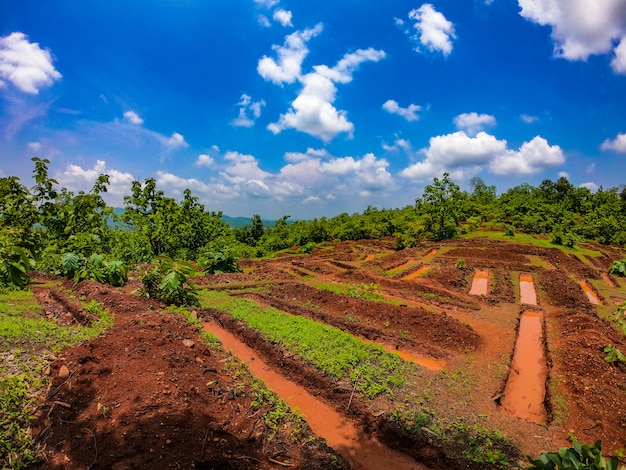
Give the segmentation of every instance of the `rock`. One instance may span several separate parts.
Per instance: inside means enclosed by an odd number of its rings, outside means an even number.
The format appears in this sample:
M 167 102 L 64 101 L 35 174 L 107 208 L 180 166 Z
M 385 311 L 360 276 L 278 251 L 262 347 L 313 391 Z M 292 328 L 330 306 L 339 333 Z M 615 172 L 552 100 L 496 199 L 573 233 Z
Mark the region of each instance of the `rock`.
M 186 339 L 182 341 L 183 345 L 189 348 L 191 348 L 195 345 L 194 341 L 193 341 L 189 339 Z
M 63 365 L 59 368 L 59 372 L 58 374 L 59 378 L 68 378 L 70 373 L 68 367 L 64 365 Z

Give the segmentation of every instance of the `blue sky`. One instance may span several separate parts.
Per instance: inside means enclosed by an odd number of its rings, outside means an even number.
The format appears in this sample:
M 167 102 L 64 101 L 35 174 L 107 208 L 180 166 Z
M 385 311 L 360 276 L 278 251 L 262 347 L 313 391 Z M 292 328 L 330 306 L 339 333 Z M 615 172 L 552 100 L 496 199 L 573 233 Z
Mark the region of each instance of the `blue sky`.
M 228 215 L 305 218 L 360 212 L 369 205 L 388 208 L 411 205 L 433 178 L 447 172 L 465 190 L 476 175 L 502 192 L 513 186 L 566 176 L 574 185 L 605 189 L 626 184 L 626 0 L 445 0 L 431 2 L 344 0 L 139 0 L 77 1 L 3 0 L 0 4 L 0 176 L 19 176 L 24 184 L 32 185 L 33 156 L 50 159 L 50 174 L 71 191 L 89 190 L 100 173 L 111 176 L 107 203 L 120 207 L 132 181 L 154 177 L 165 194 L 178 198 L 189 187 L 208 210 L 221 210 Z

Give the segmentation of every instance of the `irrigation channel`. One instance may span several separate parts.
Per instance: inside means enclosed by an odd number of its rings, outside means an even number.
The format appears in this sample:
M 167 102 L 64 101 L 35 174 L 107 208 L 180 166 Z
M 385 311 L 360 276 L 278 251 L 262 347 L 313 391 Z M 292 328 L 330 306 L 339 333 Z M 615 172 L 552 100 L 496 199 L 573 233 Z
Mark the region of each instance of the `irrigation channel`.
M 602 305 L 601 301 L 596 293 L 587 282 L 585 279 L 581 279 L 580 281 L 579 279 L 579 284 L 589 300 L 592 304 L 597 305 Z
M 546 384 L 548 373 L 544 345 L 544 313 L 539 310 L 526 310 L 521 314 L 517 338 L 506 384 L 501 404 L 505 411 L 517 417 L 539 424 L 545 424 L 547 420 L 547 414 L 544 402 L 546 397 Z M 528 274 L 520 274 L 520 299 L 523 304 L 537 305 L 537 296 L 532 275 Z
M 470 291 L 470 295 L 487 295 L 488 291 L 489 275 L 489 271 L 480 269 L 475 272 Z
M 272 368 L 251 348 L 246 345 L 229 332 L 213 322 L 206 322 L 203 326 L 204 330 L 213 334 L 221 341 L 224 349 L 228 350 L 246 364 L 254 375 L 265 382 L 265 385 L 293 408 L 297 408 L 304 416 L 311 429 L 331 447 L 345 458 L 354 469 L 377 470 L 387 468 L 397 470 L 426 470 L 430 468 L 417 462 L 409 456 L 389 448 L 366 434 L 358 425 L 340 414 L 332 408 L 311 394 L 304 388 L 289 380 Z

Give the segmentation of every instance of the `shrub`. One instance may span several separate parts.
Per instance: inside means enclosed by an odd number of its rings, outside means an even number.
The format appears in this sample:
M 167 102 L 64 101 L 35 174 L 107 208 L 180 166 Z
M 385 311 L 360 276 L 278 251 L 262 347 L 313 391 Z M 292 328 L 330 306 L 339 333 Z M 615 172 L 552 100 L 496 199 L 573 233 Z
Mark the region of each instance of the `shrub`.
M 223 247 L 221 250 L 209 251 L 204 252 L 204 254 L 198 258 L 198 264 L 203 267 L 205 272 L 211 274 L 221 273 L 240 272 L 242 271 L 239 265 L 234 252 L 230 247 Z
M 618 260 L 613 262 L 610 266 L 608 271 L 610 274 L 614 274 L 622 276 L 626 276 L 626 258 L 624 259 Z
M 151 298 L 162 300 L 168 303 L 177 305 L 198 306 L 199 302 L 197 289 L 193 283 L 189 281 L 189 277 L 195 276 L 195 269 L 190 263 L 181 261 L 176 261 L 165 255 L 156 258 L 158 265 L 153 269 L 144 274 L 141 279 L 143 286 L 141 290 L 142 295 Z
M 602 443 L 600 439 L 591 445 L 583 445 L 574 439 L 572 448 L 562 448 L 557 452 L 542 452 L 538 460 L 529 459 L 531 466 L 527 470 L 599 470 L 618 470 L 619 459 L 616 456 L 608 460 L 602 456 Z

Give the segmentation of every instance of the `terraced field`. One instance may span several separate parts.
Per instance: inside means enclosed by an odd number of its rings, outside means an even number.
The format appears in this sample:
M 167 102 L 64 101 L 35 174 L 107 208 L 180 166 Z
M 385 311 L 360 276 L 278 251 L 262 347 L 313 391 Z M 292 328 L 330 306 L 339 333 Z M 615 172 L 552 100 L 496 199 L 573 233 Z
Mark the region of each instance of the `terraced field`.
M 61 352 L 50 368 L 52 383 L 33 430 L 48 459 L 43 468 L 214 468 L 508 468 L 526 456 L 567 445 L 571 436 L 588 443 L 602 438 L 606 453 L 621 455 L 626 451 L 626 366 L 604 361 L 606 345 L 626 351 L 626 339 L 616 325 L 614 313 L 626 299 L 626 281 L 607 275 L 609 263 L 624 256 L 623 251 L 596 245 L 567 250 L 505 238 L 457 239 L 395 252 L 392 240 L 348 242 L 324 245 L 305 255 L 295 249 L 271 259 L 241 261 L 245 273 L 199 276 L 202 307 L 191 311 L 172 310 L 131 293 L 138 286 L 137 281 L 120 290 L 83 282 L 76 286 L 41 280 L 33 288 L 49 315 L 62 321 L 90 321 L 71 297 L 97 301 L 115 314 L 116 325 L 104 336 Z M 258 402 L 262 400 L 225 350 L 230 350 L 290 406 L 299 409 L 306 424 L 287 419 L 268 422 Z M 221 340 L 224 350 L 200 338 L 200 329 Z

